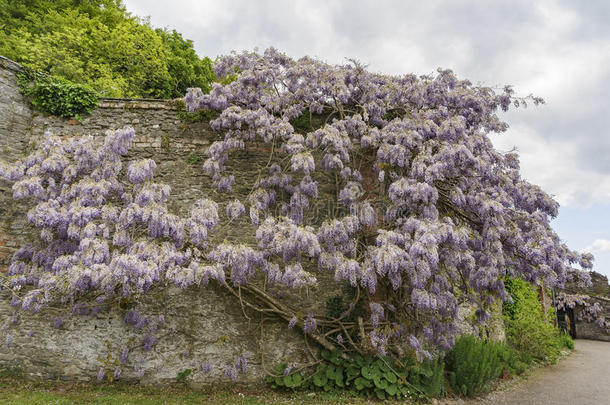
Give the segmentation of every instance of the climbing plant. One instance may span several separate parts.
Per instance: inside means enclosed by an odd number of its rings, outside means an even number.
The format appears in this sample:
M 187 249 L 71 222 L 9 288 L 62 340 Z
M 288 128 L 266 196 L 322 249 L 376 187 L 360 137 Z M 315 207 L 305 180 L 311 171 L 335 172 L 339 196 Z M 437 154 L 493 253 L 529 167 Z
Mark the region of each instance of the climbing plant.
M 432 357 L 431 349 L 450 350 L 458 332 L 458 306 L 464 302 L 475 306 L 475 321 L 484 324 L 495 301 L 508 299 L 503 280 L 506 275 L 555 287 L 587 275 L 571 266 L 591 267 L 592 256 L 570 250 L 551 229 L 548 220 L 557 214 L 558 204 L 541 189 L 520 178 L 517 154 L 496 152 L 487 134 L 507 130 L 496 112 L 543 101 L 535 97 L 517 98 L 510 87 L 495 89 L 474 85 L 444 69 L 431 76 L 389 76 L 371 73 L 356 61 L 336 67 L 305 56 L 297 61 L 271 48 L 262 54 L 243 52 L 220 57 L 214 65 L 217 78 L 232 78 L 213 85 L 209 94 L 190 88 L 184 101 L 191 112 L 205 111 L 219 139 L 210 146 L 203 166 L 217 192 L 234 195 L 217 201 L 214 192 L 194 203 L 186 217 L 169 212 L 170 187 L 154 182 L 155 161 L 149 159 L 130 162 L 126 171 L 120 169 L 135 133 L 127 128 L 109 134 L 100 145 L 93 138 L 62 139 L 49 136 L 30 157 L 0 167 L 0 176 L 13 182 L 13 196 L 32 205 L 27 220 L 40 231 L 40 239 L 16 252 L 3 286 L 11 291 L 14 307 L 37 312 L 53 301 L 69 308 L 91 300 L 98 305 L 127 297 L 136 301 L 157 285 L 204 286 L 211 282 L 224 287 L 246 310 L 279 319 L 331 353 L 340 348 L 344 355 L 413 355 L 419 362 Z M 325 273 L 352 289 L 344 298 L 342 312 L 318 313 L 313 306 L 289 304 L 270 291 L 296 291 L 315 285 Z M 251 151 L 260 158 L 251 164 L 257 179 L 241 178 L 232 163 L 237 151 Z M 239 242 L 215 237 L 216 232 L 245 216 L 252 226 Z M 232 378 L 245 368 L 245 360 L 236 361 L 225 373 Z M 128 320 L 139 326 L 141 318 Z
M 27 97 L 34 107 L 45 113 L 68 118 L 89 113 L 96 107 L 98 100 L 98 94 L 92 89 L 85 85 L 73 83 L 65 79 L 55 76 L 51 76 L 26 68 L 18 74 L 18 83 L 21 93 Z
M 607 320 L 604 314 L 604 309 L 598 302 L 590 303 L 591 297 L 585 294 L 573 294 L 559 293 L 556 299 L 555 305 L 558 310 L 575 309 L 578 305 L 581 309 L 578 315 L 578 320 L 593 323 L 604 329 L 606 333 L 610 334 L 610 320 Z

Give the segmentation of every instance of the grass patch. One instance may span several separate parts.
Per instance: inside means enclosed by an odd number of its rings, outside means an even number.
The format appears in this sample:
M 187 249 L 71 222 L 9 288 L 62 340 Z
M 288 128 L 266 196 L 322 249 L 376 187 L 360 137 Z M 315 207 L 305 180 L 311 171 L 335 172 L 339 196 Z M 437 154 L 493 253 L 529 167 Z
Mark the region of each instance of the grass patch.
M 174 404 L 242 404 L 247 405 L 280 404 L 370 404 L 374 402 L 361 398 L 354 398 L 346 394 L 328 393 L 307 393 L 303 392 L 287 393 L 280 393 L 264 388 L 258 389 L 241 387 L 237 388 L 220 388 L 212 387 L 201 390 L 195 390 L 183 386 L 157 387 L 147 387 L 136 384 L 118 383 L 107 384 L 93 383 L 75 383 L 55 381 L 29 381 L 9 373 L 0 372 L 0 404 L 30 404 L 34 405 L 43 404 L 137 404 L 157 405 Z

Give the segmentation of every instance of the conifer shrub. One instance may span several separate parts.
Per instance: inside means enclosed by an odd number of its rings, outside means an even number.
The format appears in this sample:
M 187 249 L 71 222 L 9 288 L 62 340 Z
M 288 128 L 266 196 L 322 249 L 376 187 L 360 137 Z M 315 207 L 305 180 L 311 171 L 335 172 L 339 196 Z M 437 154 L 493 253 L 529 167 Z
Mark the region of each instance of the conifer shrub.
M 453 349 L 449 351 L 445 359 L 449 383 L 454 392 L 468 397 L 472 397 L 486 390 L 494 379 L 506 373 L 521 374 L 526 368 L 526 364 L 521 361 L 517 352 L 504 343 L 481 340 L 471 335 L 463 335 L 457 340 Z

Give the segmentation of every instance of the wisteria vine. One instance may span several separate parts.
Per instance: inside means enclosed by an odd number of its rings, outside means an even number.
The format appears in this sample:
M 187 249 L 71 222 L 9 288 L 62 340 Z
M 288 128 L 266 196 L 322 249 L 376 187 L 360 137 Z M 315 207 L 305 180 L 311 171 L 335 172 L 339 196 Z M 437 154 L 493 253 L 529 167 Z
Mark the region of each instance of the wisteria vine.
M 122 171 L 122 162 L 135 133 L 129 127 L 107 135 L 102 146 L 89 137 L 66 139 L 48 136 L 33 155 L 16 163 L 0 165 L 0 176 L 13 182 L 13 197 L 33 202 L 27 220 L 41 231 L 39 243 L 25 246 L 14 255 L 4 286 L 13 290 L 13 305 L 36 312 L 53 300 L 72 305 L 88 296 L 99 304 L 113 298 L 144 294 L 154 286 L 172 283 L 183 288 L 215 282 L 223 286 L 250 310 L 279 317 L 325 347 L 361 352 L 375 350 L 383 353 L 408 346 L 421 360 L 433 346 L 449 350 L 457 333 L 458 307 L 464 301 L 475 305 L 477 321 L 484 324 L 495 301 L 508 299 L 502 280 L 506 275 L 561 288 L 567 281 L 588 278 L 583 270 L 592 267 L 592 256 L 571 251 L 550 228 L 549 219 L 557 215 L 558 204 L 541 189 L 520 178 L 517 154 L 496 152 L 487 134 L 507 130 L 496 113 L 542 99 L 515 97 L 510 87 L 496 90 L 459 79 L 448 69 L 429 76 L 372 74 L 356 62 L 336 67 L 305 56 L 297 61 L 271 48 L 262 54 L 243 52 L 220 57 L 214 65 L 217 78 L 233 77 L 215 84 L 209 94 L 190 88 L 184 101 L 191 111 L 208 110 L 217 115 L 209 124 L 222 138 L 211 145 L 203 168 L 219 192 L 235 194 L 224 206 L 211 199 L 197 200 L 186 218 L 168 212 L 169 186 L 154 182 L 155 161 L 149 159 L 133 161 Z M 269 286 L 297 289 L 314 285 L 325 272 L 356 291 L 348 310 L 337 318 L 284 304 L 265 289 Z M 230 164 L 234 151 L 252 149 L 266 152 L 265 164 L 246 196 L 233 193 L 233 188 L 244 181 Z M 251 242 L 217 241 L 210 237 L 224 214 L 229 222 L 248 215 L 253 228 Z M 328 199 L 334 209 L 322 218 L 314 209 L 319 198 Z M 239 361 L 226 369 L 231 378 L 246 367 Z M 335 192 L 321 193 L 329 184 Z M 357 307 L 361 308 L 359 317 L 351 316 Z
M 583 294 L 570 294 L 560 293 L 555 298 L 555 305 L 556 309 L 561 310 L 574 309 L 579 306 L 581 309 L 577 316 L 578 320 L 596 324 L 599 327 L 604 329 L 607 334 L 610 334 L 610 320 L 606 319 L 604 314 L 605 310 L 598 302 L 590 303 L 591 297 Z

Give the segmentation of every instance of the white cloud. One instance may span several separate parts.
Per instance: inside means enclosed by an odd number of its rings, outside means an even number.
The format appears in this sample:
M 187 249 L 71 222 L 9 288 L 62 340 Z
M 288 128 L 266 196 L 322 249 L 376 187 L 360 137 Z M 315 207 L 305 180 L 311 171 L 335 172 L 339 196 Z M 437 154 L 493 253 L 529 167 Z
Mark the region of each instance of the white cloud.
M 610 240 L 606 239 L 595 239 L 592 244 L 583 249 L 582 248 L 582 252 L 594 253 L 605 252 L 609 252 L 610 250 Z
M 590 0 L 583 2 L 540 0 L 533 7 L 531 1 L 491 2 L 469 0 L 450 2 L 435 0 L 424 2 L 400 0 L 354 0 L 349 2 L 312 0 L 263 0 L 255 2 L 243 0 L 175 0 L 171 2 L 151 2 L 147 0 L 126 0 L 127 9 L 139 15 L 150 15 L 152 25 L 173 27 L 192 40 L 200 54 L 212 57 L 232 51 L 273 46 L 294 57 L 311 55 L 332 63 L 342 63 L 347 58 L 355 58 L 370 66 L 373 71 L 395 74 L 408 73 L 425 74 L 434 72 L 438 66 L 455 70 L 459 76 L 494 86 L 512 83 L 519 94 L 533 93 L 546 99 L 547 106 L 508 113 L 505 117 L 511 126 L 509 132 L 493 137 L 494 144 L 501 149 L 519 148 L 521 156 L 523 176 L 556 197 L 563 206 L 585 207 L 595 202 L 610 203 L 610 139 L 607 120 L 610 113 L 607 100 L 610 89 L 610 32 L 607 21 L 610 16 L 610 3 L 606 0 Z
M 540 185 L 546 192 L 554 196 L 557 201 L 563 206 L 580 207 L 587 207 L 596 203 L 602 203 L 610 201 L 610 176 L 582 165 L 578 156 L 578 150 L 574 145 L 574 141 L 537 136 L 535 129 L 526 123 L 514 125 L 505 133 L 492 135 L 491 138 L 494 145 L 499 151 L 506 151 L 516 148 L 520 156 L 522 176 L 532 183 Z

